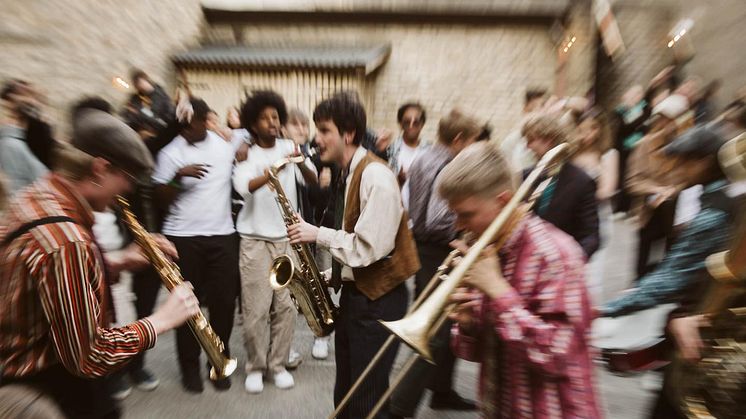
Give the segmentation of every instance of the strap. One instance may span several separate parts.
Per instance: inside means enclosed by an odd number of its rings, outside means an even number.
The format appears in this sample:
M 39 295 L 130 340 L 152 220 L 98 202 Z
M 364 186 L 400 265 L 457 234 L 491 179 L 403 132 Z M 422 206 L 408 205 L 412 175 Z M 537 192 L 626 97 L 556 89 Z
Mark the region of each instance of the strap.
M 3 247 L 8 245 L 14 240 L 32 229 L 42 225 L 58 223 L 65 222 L 69 222 L 76 223 L 75 220 L 70 217 L 66 216 L 51 216 L 38 219 L 22 225 L 17 229 L 6 236 L 1 244 Z

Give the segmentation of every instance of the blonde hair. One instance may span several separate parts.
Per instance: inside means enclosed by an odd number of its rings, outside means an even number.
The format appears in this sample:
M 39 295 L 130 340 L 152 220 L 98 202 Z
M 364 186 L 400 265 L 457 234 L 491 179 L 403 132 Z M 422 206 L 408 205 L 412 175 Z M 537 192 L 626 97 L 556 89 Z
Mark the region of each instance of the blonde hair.
M 467 147 L 456 156 L 440 173 L 438 182 L 438 191 L 443 199 L 450 201 L 474 196 L 485 197 L 495 196 L 502 191 L 512 186 L 512 176 L 508 163 L 499 150 L 493 145 L 487 142 L 478 142 Z
M 441 119 L 438 126 L 438 138 L 441 143 L 449 145 L 453 142 L 457 135 L 461 134 L 463 138 L 469 138 L 474 137 L 480 134 L 483 128 L 476 119 L 462 114 L 458 109 L 453 109 L 450 113 Z
M 82 151 L 67 143 L 61 142 L 55 145 L 54 156 L 54 171 L 66 178 L 74 181 L 78 181 L 92 175 L 92 169 L 94 157 Z
M 525 137 L 531 136 L 551 140 L 554 145 L 567 141 L 569 136 L 570 131 L 566 125 L 562 124 L 560 120 L 557 116 L 548 114 L 539 114 L 528 119 L 521 130 L 521 134 Z
M 298 123 L 304 125 L 309 125 L 309 119 L 306 113 L 301 110 L 302 109 L 296 108 L 291 108 L 288 112 L 287 123 Z

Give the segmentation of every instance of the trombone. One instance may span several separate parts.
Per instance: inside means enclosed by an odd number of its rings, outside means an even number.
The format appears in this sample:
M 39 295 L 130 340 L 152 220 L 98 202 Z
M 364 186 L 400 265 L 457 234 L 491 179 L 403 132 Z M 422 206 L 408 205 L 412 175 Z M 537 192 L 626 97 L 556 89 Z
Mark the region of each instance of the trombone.
M 541 194 L 551 181 L 551 177 L 556 176 L 563 163 L 570 154 L 570 146 L 566 143 L 562 143 L 549 150 L 541 159 L 500 213 L 479 238 L 461 258 L 457 265 L 451 266 L 460 252 L 452 251 L 431 280 L 427 287 L 415 301 L 405 317 L 396 321 L 380 323 L 393 333 L 385 343 L 347 393 L 330 417 L 335 418 L 346 405 L 351 397 L 392 343 L 394 337 L 398 337 L 415 351 L 415 355 L 406 362 L 393 382 L 367 417 L 373 419 L 383 406 L 419 356 L 429 362 L 434 363 L 429 344 L 432 337 L 446 320 L 450 310 L 448 300 L 455 289 L 460 286 L 465 275 L 488 245 L 495 244 L 498 248 L 502 245 L 518 222 L 528 213 L 533 203 Z M 544 172 L 551 176 L 545 180 L 531 193 L 533 186 Z

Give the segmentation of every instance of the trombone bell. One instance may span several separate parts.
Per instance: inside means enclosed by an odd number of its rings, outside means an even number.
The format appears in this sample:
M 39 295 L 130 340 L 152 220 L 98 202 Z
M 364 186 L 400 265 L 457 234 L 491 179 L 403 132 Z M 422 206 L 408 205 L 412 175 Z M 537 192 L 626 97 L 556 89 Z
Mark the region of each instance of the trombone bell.
M 424 359 L 428 362 L 434 365 L 435 363 L 430 350 L 429 344 L 430 340 L 430 336 L 427 323 L 419 321 L 414 314 L 395 321 L 380 321 L 380 323 L 415 351 Z

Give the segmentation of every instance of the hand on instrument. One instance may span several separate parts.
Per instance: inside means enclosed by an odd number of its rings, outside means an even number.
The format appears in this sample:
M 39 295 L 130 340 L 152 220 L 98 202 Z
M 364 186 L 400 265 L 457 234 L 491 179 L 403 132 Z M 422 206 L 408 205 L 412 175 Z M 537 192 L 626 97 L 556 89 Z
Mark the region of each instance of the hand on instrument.
M 121 257 L 115 260 L 109 260 L 109 267 L 113 275 L 115 275 L 122 271 L 136 271 L 144 268 L 148 266 L 150 262 L 144 253 L 141 247 L 135 243 L 130 243 L 121 253 Z M 151 234 L 151 238 L 163 253 L 175 260 L 178 259 L 178 253 L 173 243 L 160 234 Z
M 683 359 L 689 362 L 697 362 L 701 357 L 701 350 L 703 347 L 703 343 L 700 337 L 699 328 L 709 324 L 707 318 L 703 315 L 684 317 L 675 319 L 670 322 L 669 329 L 674 337 L 679 350 Z
M 198 163 L 185 166 L 178 170 L 176 175 L 179 177 L 193 177 L 199 179 L 203 178 L 209 171 L 209 165 L 205 164 L 200 164 Z
M 492 246 L 488 246 L 482 252 L 480 256 L 469 269 L 464 278 L 464 285 L 478 289 L 491 298 L 496 298 L 507 292 L 511 287 L 504 278 L 501 271 L 496 249 Z M 454 240 L 450 245 L 459 250 L 462 254 L 466 254 L 469 249 L 464 241 L 458 240 Z
M 200 311 L 198 301 L 192 290 L 192 286 L 188 283 L 184 283 L 174 288 L 170 293 L 166 301 L 148 318 L 153 326 L 157 334 L 170 330 L 181 325 Z
M 315 243 L 319 232 L 319 228 L 303 220 L 299 214 L 295 214 L 299 222 L 288 227 L 287 230 L 288 235 L 291 244 L 306 243 Z
M 449 302 L 455 305 L 454 310 L 449 313 L 449 319 L 458 323 L 461 329 L 468 332 L 473 330 L 476 325 L 476 313 L 482 303 L 482 294 L 464 287 L 459 287 L 453 292 L 449 298 Z

